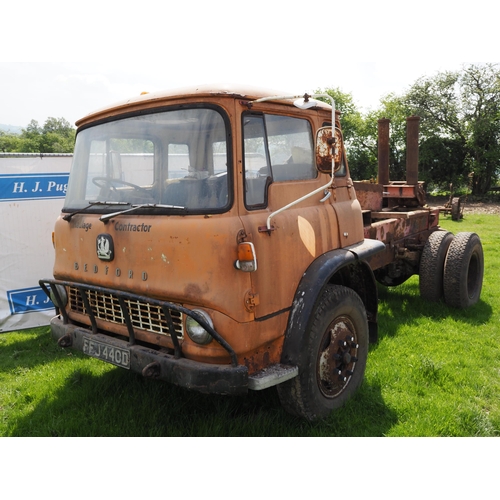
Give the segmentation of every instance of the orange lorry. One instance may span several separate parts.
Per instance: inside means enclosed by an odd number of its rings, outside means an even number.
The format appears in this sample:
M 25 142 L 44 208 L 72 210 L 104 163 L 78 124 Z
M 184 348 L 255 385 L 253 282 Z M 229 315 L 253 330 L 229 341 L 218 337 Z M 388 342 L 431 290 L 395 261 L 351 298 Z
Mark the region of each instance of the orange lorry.
M 52 334 L 61 347 L 74 349 L 120 367 L 203 393 L 234 394 L 276 386 L 285 410 L 310 420 L 323 418 L 346 401 L 363 382 L 369 343 L 377 340 L 377 283 L 392 287 L 419 273 L 422 297 L 465 308 L 480 300 L 484 265 L 481 241 L 474 232 L 454 235 L 439 228 L 439 211 L 426 207 L 422 184 L 418 182 L 418 117 L 408 119 L 408 165 L 406 182 L 391 182 L 388 177 L 388 121 L 379 120 L 379 184 L 351 180 L 337 111 L 328 95 L 300 96 L 278 95 L 258 89 L 219 86 L 194 88 L 140 96 L 93 113 L 77 122 L 77 136 L 65 203 L 52 235 L 55 251 L 54 278 L 40 280 L 40 284 L 55 304 L 57 314 L 51 322 Z

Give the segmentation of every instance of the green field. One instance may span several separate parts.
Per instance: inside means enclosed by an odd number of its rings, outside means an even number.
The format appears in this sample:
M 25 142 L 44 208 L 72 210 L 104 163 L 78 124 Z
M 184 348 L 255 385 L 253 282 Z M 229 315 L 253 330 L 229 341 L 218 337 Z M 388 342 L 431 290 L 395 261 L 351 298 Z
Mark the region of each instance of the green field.
M 48 327 L 0 334 L 0 436 L 358 436 L 499 436 L 500 430 L 500 217 L 495 215 L 466 215 L 465 220 L 458 222 L 443 217 L 441 225 L 452 232 L 473 231 L 481 236 L 485 257 L 485 276 L 480 303 L 466 310 L 454 310 L 443 303 L 428 303 L 419 297 L 418 277 L 413 277 L 401 286 L 391 289 L 380 287 L 379 342 L 370 348 L 365 379 L 359 392 L 341 409 L 322 422 L 309 423 L 286 414 L 282 409 L 274 388 L 240 397 L 227 397 L 202 395 L 150 380 L 57 346 L 50 336 Z

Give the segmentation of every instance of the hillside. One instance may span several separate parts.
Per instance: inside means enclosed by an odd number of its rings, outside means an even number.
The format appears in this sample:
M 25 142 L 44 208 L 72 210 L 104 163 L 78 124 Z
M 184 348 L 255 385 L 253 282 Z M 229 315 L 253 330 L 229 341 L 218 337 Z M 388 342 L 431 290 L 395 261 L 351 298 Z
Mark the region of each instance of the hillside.
M 18 126 L 3 124 L 0 123 L 0 131 L 2 131 L 6 133 L 15 134 L 20 134 L 22 131 L 22 127 Z

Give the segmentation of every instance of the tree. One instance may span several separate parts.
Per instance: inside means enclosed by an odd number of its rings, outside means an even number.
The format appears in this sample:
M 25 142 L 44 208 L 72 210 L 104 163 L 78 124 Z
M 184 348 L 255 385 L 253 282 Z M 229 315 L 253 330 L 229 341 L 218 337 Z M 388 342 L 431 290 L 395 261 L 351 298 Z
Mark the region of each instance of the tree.
M 429 184 L 433 184 L 439 186 L 447 186 L 451 183 L 455 186 L 459 186 L 464 184 L 464 179 L 463 166 L 467 155 L 465 146 L 461 140 L 444 136 L 432 135 L 432 136 L 422 139 L 419 146 L 419 171 L 420 179 Z
M 74 137 L 74 130 L 70 123 L 66 119 L 62 118 L 58 118 L 48 117 L 42 129 L 42 133 L 55 133 L 65 137 Z
M 433 163 L 438 175 L 433 175 L 432 180 L 440 182 L 447 174 L 450 181 L 456 181 L 463 185 L 468 184 L 469 175 L 472 175 L 472 193 L 478 195 L 485 194 L 498 178 L 500 163 L 500 74 L 496 65 L 487 64 L 480 66 L 474 65 L 464 68 L 462 72 L 441 72 L 432 78 L 425 77 L 417 80 L 403 98 L 410 109 L 422 118 L 422 139 L 427 149 L 423 154 L 425 168 L 430 172 Z M 449 152 L 447 160 L 443 151 L 436 155 L 437 162 L 430 156 L 439 143 Z
M 407 134 L 407 118 L 413 114 L 404 99 L 392 93 L 381 98 L 381 107 L 369 117 L 371 121 L 375 123 L 378 119 L 385 118 L 390 120 L 389 157 L 389 178 L 393 181 L 402 181 L 406 179 L 406 156 Z M 379 131 L 375 131 L 374 133 L 376 138 Z
M 8 134 L 0 130 L 0 152 L 12 152 L 17 150 L 21 141 L 18 135 L 12 134 Z
M 351 94 L 345 93 L 337 89 L 326 89 L 318 92 L 330 94 L 334 99 L 336 107 L 341 113 L 340 119 L 348 157 L 349 167 L 352 177 L 357 180 L 377 179 L 378 173 L 378 119 L 385 118 L 391 120 L 389 146 L 389 175 L 391 180 L 404 180 L 406 175 L 406 118 L 414 114 L 404 98 L 391 93 L 382 98 L 380 108 L 363 115 L 357 108 Z
M 40 142 L 42 130 L 36 120 L 31 120 L 26 129 L 22 129 L 21 138 L 20 148 L 20 152 L 25 152 L 29 153 L 38 152 L 45 152 L 40 149 Z
M 390 134 L 390 180 L 404 180 L 406 169 L 406 117 L 413 115 L 420 116 L 420 136 L 419 165 L 420 179 L 439 186 L 447 186 L 450 182 L 457 186 L 466 186 L 471 183 L 473 195 L 484 195 L 500 177 L 500 73 L 496 64 L 466 66 L 460 71 L 438 73 L 431 77 L 421 77 L 402 95 L 389 94 L 382 98 L 378 109 L 365 115 L 361 114 L 356 107 L 352 95 L 336 89 L 328 89 L 324 91 L 334 97 L 337 109 L 341 110 L 341 122 L 348 154 L 349 166 L 354 179 L 374 178 L 377 174 L 377 119 L 382 118 L 391 119 Z
M 36 120 L 31 120 L 27 127 L 23 129 L 21 135 L 0 133 L 0 151 L 5 152 L 47 153 L 69 153 L 73 152 L 75 136 L 75 130 L 65 118 L 55 118 L 49 117 L 42 128 Z
M 63 118 L 57 118 L 49 117 L 46 121 L 43 127 L 39 127 L 36 121 L 32 120 L 26 129 L 23 130 L 21 137 L 25 142 L 25 150 L 29 152 L 52 153 L 73 152 L 75 132 L 67 120 Z

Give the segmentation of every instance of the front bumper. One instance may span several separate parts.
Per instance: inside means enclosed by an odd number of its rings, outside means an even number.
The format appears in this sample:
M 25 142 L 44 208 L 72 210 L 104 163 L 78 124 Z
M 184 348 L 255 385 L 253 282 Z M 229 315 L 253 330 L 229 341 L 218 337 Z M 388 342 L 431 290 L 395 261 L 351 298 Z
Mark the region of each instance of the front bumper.
M 198 362 L 159 351 L 139 345 L 130 345 L 127 341 L 97 333 L 93 333 L 89 330 L 63 321 L 60 317 L 57 316 L 51 320 L 52 335 L 62 347 L 67 347 L 84 352 L 84 344 L 90 339 L 102 344 L 114 347 L 130 353 L 130 370 L 147 377 L 156 378 L 178 386 L 204 393 L 231 395 L 247 393 L 248 387 L 248 370 L 246 366 L 216 365 Z

